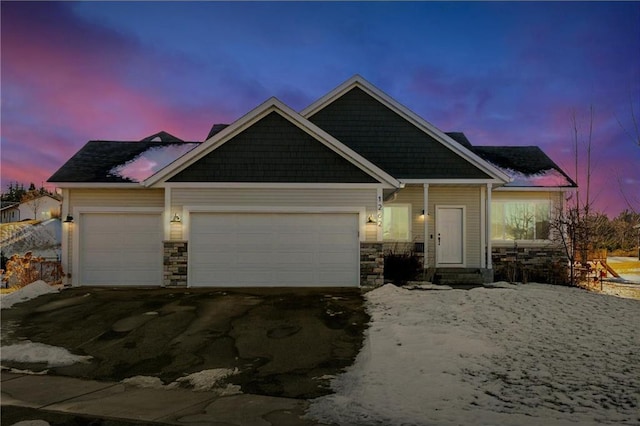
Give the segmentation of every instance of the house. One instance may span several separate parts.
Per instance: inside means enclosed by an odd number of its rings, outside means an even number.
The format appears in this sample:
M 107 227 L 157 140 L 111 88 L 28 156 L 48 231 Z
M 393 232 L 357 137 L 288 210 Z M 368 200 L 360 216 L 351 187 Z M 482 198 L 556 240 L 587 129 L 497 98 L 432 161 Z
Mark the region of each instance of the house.
M 48 194 L 44 194 L 37 197 L 18 203 L 7 203 L 3 202 L 0 211 L 0 223 L 18 222 L 24 220 L 46 220 L 60 215 L 61 201 L 57 198 Z
M 537 147 L 473 147 L 462 133 L 444 133 L 359 76 L 354 76 L 299 113 L 272 97 L 228 126 L 215 125 L 204 142 L 185 142 L 163 131 L 137 142 L 90 141 L 48 180 L 63 190 L 63 216 L 73 216 L 63 231 L 63 263 L 73 285 L 208 286 L 342 286 L 381 285 L 384 277 L 383 250 L 391 245 L 408 245 L 419 250 L 427 271 L 473 271 L 490 281 L 494 259 L 501 259 L 500 247 L 511 250 L 515 243 L 543 249 L 549 245 L 549 220 L 553 207 L 561 204 L 562 194 L 576 184 Z

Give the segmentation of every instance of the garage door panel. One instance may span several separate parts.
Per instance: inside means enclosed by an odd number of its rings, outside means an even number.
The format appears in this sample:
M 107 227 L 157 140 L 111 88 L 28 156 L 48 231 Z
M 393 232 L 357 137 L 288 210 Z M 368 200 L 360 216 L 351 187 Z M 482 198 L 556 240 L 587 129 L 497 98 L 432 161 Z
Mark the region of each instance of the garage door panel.
M 277 265 L 287 265 L 292 269 L 309 268 L 313 267 L 316 257 L 314 253 L 309 251 L 304 252 L 302 251 L 293 251 L 289 252 L 281 252 L 277 258 L 273 262 Z
M 189 286 L 316 286 L 320 285 L 335 286 L 359 286 L 359 261 L 358 214 L 302 214 L 200 213 L 191 213 L 190 222 L 189 266 Z M 205 256 L 217 256 L 215 260 L 203 261 Z M 204 235 L 222 237 L 217 239 L 203 237 Z M 336 271 L 324 271 L 325 267 L 334 268 Z M 222 235 L 216 232 L 221 229 L 226 230 Z
M 80 260 L 79 283 L 87 285 L 150 285 L 157 286 L 162 284 L 162 233 L 161 218 L 160 214 L 116 213 L 82 213 L 79 223 L 81 227 L 79 254 Z

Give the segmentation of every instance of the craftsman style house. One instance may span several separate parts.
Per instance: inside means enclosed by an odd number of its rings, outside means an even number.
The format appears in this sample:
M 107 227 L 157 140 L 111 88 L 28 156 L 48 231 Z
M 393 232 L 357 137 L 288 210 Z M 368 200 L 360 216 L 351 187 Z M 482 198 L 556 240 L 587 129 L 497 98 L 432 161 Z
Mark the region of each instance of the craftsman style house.
M 444 133 L 360 77 L 356 75 L 299 113 L 273 97 L 228 126 L 215 124 L 204 142 L 185 142 L 163 132 L 137 142 L 90 141 L 48 180 L 63 189 L 63 217 L 68 216 L 63 239 L 63 265 L 73 285 L 203 286 L 342 286 L 381 285 L 384 277 L 383 252 L 386 245 L 406 244 L 419 251 L 426 271 L 473 271 L 486 280 L 492 279 L 493 260 L 501 258 L 500 248 L 549 246 L 550 235 L 549 222 L 553 209 L 562 203 L 564 192 L 575 187 L 574 182 L 537 147 L 473 147 L 462 133 Z

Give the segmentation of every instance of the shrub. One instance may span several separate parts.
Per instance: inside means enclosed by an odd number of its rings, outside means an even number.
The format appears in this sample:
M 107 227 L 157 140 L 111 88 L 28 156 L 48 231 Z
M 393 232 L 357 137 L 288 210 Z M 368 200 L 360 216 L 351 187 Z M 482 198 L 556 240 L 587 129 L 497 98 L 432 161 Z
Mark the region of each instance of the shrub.
M 422 265 L 420 259 L 417 255 L 414 250 L 407 250 L 399 252 L 395 252 L 394 250 L 389 250 L 384 257 L 384 273 L 385 281 L 390 281 L 396 285 L 404 285 L 409 281 L 416 280 L 419 275 L 422 271 Z

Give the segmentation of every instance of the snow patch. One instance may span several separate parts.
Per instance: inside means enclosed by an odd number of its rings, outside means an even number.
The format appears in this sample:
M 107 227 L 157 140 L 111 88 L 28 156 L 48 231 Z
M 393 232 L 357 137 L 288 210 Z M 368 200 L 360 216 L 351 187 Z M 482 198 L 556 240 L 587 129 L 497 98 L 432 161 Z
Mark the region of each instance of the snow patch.
M 169 385 L 165 385 L 160 378 L 151 376 L 146 376 L 138 375 L 133 377 L 125 378 L 120 382 L 124 384 L 142 388 L 167 389 L 175 388 L 178 385 L 175 382 Z
M 72 365 L 76 363 L 86 363 L 93 357 L 89 356 L 82 356 L 72 354 L 64 348 L 28 341 L 15 344 L 3 346 L 0 355 L 0 361 L 11 361 L 25 363 L 46 363 L 48 367 L 59 367 Z
M 239 373 L 238 368 L 232 369 L 217 368 L 219 369 L 213 369 L 205 370 L 182 377 L 175 381 L 179 383 L 188 383 L 197 391 L 214 391 L 220 395 L 232 395 L 240 393 L 240 386 L 229 384 L 221 388 L 221 382 L 228 377 Z
M 141 182 L 150 177 L 154 174 L 196 147 L 199 143 L 177 143 L 175 144 L 152 147 L 143 152 L 130 161 L 124 164 L 115 167 L 110 170 L 109 174 L 121 177 L 136 182 Z
M 186 385 L 190 387 L 195 391 L 210 391 L 215 393 L 220 396 L 226 396 L 240 394 L 241 390 L 240 386 L 226 383 L 223 383 L 226 378 L 239 373 L 238 369 L 229 369 L 220 368 L 204 370 L 178 378 L 175 382 L 164 385 L 161 379 L 157 377 L 147 376 L 135 376 L 122 380 L 121 383 L 134 386 L 146 388 L 165 389 L 174 389 L 178 387 Z
M 10 308 L 15 304 L 27 301 L 45 294 L 59 292 L 60 286 L 52 286 L 41 280 L 38 280 L 19 289 L 11 293 L 2 295 L 0 298 L 0 309 L 6 309 Z
M 488 424 L 518 425 L 637 424 L 637 391 L 640 387 L 640 354 L 637 350 L 637 326 L 640 322 L 640 312 L 637 301 L 599 295 L 578 289 L 540 284 L 510 285 L 506 283 L 494 283 L 498 289 L 480 288 L 469 291 L 412 291 L 388 284 L 366 294 L 366 307 L 371 317 L 371 327 L 366 331 L 364 344 L 353 365 L 331 382 L 331 388 L 337 393 L 312 400 L 307 416 L 326 424 L 435 424 L 439 425 Z
M 527 174 L 511 169 L 498 167 L 504 172 L 512 178 L 512 181 L 505 186 L 522 187 L 559 187 L 570 186 L 571 182 L 561 173 L 555 169 L 544 170 L 540 172 L 532 174 Z
M 20 421 L 16 423 L 12 424 L 12 426 L 51 426 L 49 425 L 51 424 L 44 420 L 37 419 L 35 420 L 28 420 Z

